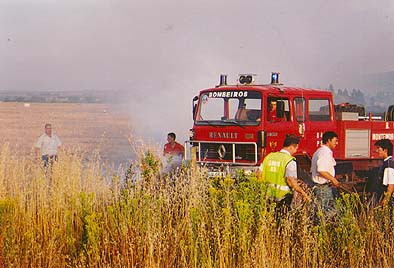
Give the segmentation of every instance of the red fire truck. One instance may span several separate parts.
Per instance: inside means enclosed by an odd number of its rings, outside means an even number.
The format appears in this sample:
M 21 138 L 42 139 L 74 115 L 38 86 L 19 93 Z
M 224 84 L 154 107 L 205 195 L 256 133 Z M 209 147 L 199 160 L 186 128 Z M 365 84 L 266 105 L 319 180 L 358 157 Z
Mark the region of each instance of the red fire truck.
M 235 85 L 227 85 L 227 75 L 221 75 L 220 82 L 218 86 L 200 91 L 199 95 L 193 98 L 193 113 L 194 125 L 190 133 L 190 143 L 194 148 L 196 159 L 199 164 L 207 167 L 211 176 L 222 176 L 241 168 L 247 171 L 256 170 L 266 155 L 271 152 L 280 150 L 286 134 L 295 134 L 301 137 L 298 151 L 296 155 L 299 171 L 299 176 L 306 180 L 310 179 L 310 167 L 312 155 L 321 144 L 322 136 L 325 131 L 335 131 L 339 137 L 339 143 L 334 153 L 337 163 L 336 172 L 342 179 L 359 187 L 364 187 L 373 170 L 381 163 L 374 148 L 374 143 L 378 140 L 384 138 L 394 141 L 394 106 L 390 106 L 388 111 L 381 117 L 366 115 L 363 107 L 349 104 L 334 105 L 332 93 L 328 91 L 291 87 L 279 83 L 279 73 L 271 73 L 271 83 L 266 85 L 258 85 L 254 83 L 254 75 L 240 75 Z

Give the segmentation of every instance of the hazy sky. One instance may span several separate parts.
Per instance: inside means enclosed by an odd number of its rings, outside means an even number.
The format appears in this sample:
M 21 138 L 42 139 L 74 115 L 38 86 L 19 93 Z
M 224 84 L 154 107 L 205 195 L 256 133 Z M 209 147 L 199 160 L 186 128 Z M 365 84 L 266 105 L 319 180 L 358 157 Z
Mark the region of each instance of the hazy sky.
M 131 93 L 128 110 L 133 120 L 135 129 L 153 137 L 165 139 L 165 134 L 171 130 L 178 131 L 181 140 L 186 138 L 188 129 L 192 126 L 191 115 L 191 99 L 200 89 L 217 85 L 220 73 L 228 73 L 230 82 L 235 82 L 238 73 L 257 73 L 259 82 L 268 82 L 270 71 L 281 71 L 281 81 L 292 86 L 327 87 L 330 82 L 336 87 L 360 87 L 359 79 L 371 73 L 394 71 L 394 0 L 274 0 L 196 0 L 192 1 L 178 0 L 94 0 L 0 0 L 0 90 L 78 90 L 83 89 L 110 90 L 123 90 Z

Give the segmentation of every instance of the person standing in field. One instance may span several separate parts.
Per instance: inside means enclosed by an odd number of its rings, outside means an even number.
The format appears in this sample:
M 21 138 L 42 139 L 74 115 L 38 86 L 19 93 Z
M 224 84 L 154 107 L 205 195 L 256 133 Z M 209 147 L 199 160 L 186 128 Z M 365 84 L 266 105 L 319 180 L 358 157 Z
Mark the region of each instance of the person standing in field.
M 42 161 L 43 161 L 44 168 L 45 167 L 57 160 L 58 149 L 60 148 L 62 144 L 58 136 L 52 132 L 52 125 L 48 123 L 46 123 L 44 129 L 44 134 L 41 135 L 38 139 L 34 147 L 35 147 L 35 151 L 36 157 Z
M 328 219 L 332 219 L 336 215 L 335 200 L 333 192 L 333 187 L 338 187 L 340 184 L 335 177 L 335 170 L 336 162 L 333 156 L 333 151 L 336 147 L 338 143 L 338 135 L 332 131 L 328 131 L 323 134 L 322 140 L 323 144 L 320 148 L 319 147 L 313 155 L 311 168 L 312 174 L 312 179 L 314 183 L 313 191 L 318 207 L 322 212 L 324 216 Z
M 298 136 L 292 135 L 287 135 L 284 141 L 282 149 L 278 152 L 274 152 L 267 155 L 259 168 L 258 178 L 262 179 L 267 185 L 267 189 L 266 196 L 269 203 L 276 202 L 275 212 L 276 216 L 289 210 L 293 197 L 293 192 L 294 190 L 301 194 L 305 202 L 311 200 L 304 190 L 298 185 L 297 178 L 297 165 L 293 155 L 297 152 L 300 139 Z
M 167 142 L 169 142 L 164 145 L 163 154 L 164 158 L 164 162 L 163 173 L 168 173 L 180 168 L 181 167 L 184 155 L 184 146 L 183 146 L 177 142 L 176 141 L 176 134 L 172 132 L 167 134 Z
M 374 144 L 376 147 L 376 151 L 380 158 L 384 159 L 382 164 L 379 168 L 378 175 L 378 185 L 376 193 L 376 200 L 379 204 L 383 206 L 387 204 L 394 205 L 394 200 L 393 196 L 394 188 L 394 161 L 392 157 L 393 151 L 393 145 L 389 139 L 381 139 Z

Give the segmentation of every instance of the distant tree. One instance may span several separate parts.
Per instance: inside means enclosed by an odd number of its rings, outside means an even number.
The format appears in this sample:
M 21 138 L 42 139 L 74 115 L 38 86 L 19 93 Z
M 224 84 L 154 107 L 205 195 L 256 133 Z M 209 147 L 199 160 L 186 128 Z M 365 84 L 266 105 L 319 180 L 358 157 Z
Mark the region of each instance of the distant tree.
M 345 88 L 343 91 L 343 96 L 346 97 L 350 97 L 350 96 L 347 89 Z
M 363 92 L 361 92 L 361 90 L 357 89 L 359 90 L 353 89 L 351 93 L 350 100 L 350 102 L 357 104 L 361 104 L 364 105 L 366 103 L 365 100 Z
M 334 86 L 331 84 L 329 84 L 329 85 L 328 91 L 332 91 L 330 92 L 335 93 Z
M 347 89 L 338 89 L 338 91 L 336 95 L 335 96 L 335 102 L 336 104 L 341 103 L 350 102 L 351 97 L 350 97 L 348 92 Z

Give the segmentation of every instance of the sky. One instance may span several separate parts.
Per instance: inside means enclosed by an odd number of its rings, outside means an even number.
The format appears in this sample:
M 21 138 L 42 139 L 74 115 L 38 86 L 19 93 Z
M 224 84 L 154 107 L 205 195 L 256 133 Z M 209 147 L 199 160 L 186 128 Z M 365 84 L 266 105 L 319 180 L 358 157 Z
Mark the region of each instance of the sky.
M 127 104 L 122 107 L 131 119 L 133 129 L 137 134 L 165 142 L 167 132 L 175 131 L 181 141 L 187 139 L 188 131 L 192 126 L 191 109 L 191 99 L 202 89 L 212 87 L 218 83 L 220 74 L 228 74 L 228 83 L 235 83 L 239 73 L 257 73 L 257 82 L 268 83 L 271 71 L 281 72 L 281 80 L 285 85 L 327 88 L 330 83 L 336 88 L 363 88 L 364 78 L 369 75 L 394 71 L 394 1 L 390 0 L 268 0 L 94 0 L 0 0 L 0 90 L 103 90 L 124 92 Z

